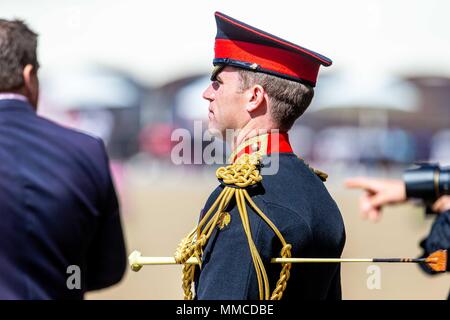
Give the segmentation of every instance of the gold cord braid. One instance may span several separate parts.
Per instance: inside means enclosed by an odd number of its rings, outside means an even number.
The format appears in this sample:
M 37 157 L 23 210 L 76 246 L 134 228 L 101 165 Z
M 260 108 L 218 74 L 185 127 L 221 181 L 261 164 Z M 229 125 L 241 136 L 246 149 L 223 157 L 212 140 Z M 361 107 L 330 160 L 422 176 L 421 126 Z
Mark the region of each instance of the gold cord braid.
M 184 300 L 191 300 L 193 299 L 192 286 L 193 278 L 194 280 L 195 265 L 191 264 L 185 264 L 184 263 L 183 268 L 182 286 L 184 294 Z
M 286 258 L 291 257 L 291 245 L 287 243 L 281 233 L 265 214 L 257 207 L 245 188 L 263 181 L 258 168 L 261 156 L 258 152 L 251 155 L 244 154 L 235 163 L 226 167 L 219 168 L 216 172 L 217 178 L 223 181 L 226 185 L 216 200 L 200 221 L 197 227 L 182 240 L 177 248 L 175 255 L 175 259 L 177 263 L 184 264 L 183 272 L 183 282 L 184 300 L 190 300 L 194 297 L 191 289 L 194 276 L 195 266 L 184 263 L 192 256 L 196 256 L 201 265 L 201 258 L 203 253 L 203 249 L 210 237 L 218 222 L 221 215 L 233 197 L 236 199 L 236 203 L 248 242 L 258 281 L 259 295 L 260 300 L 277 300 L 281 299 L 286 288 L 288 280 L 290 276 L 291 263 L 283 263 L 280 277 L 272 294 L 270 294 L 269 281 L 263 262 L 258 252 L 252 237 L 246 204 L 247 201 L 253 209 L 269 226 L 275 233 L 282 244 L 281 257 Z M 208 218 L 215 212 L 211 219 Z M 239 188 L 231 187 L 232 185 Z
M 216 171 L 216 175 L 218 179 L 222 180 L 224 184 L 230 185 L 234 185 L 243 188 L 256 184 L 262 180 L 262 176 L 261 176 L 257 167 L 259 163 L 259 159 L 255 156 L 244 155 L 240 157 L 236 163 L 225 167 L 221 167 Z
M 290 263 L 283 263 L 282 265 L 282 269 L 280 273 L 280 277 L 278 281 L 270 299 L 271 300 L 281 300 L 282 297 L 287 285 L 287 281 L 289 280 L 290 276 L 290 271 L 292 264 Z M 282 258 L 290 258 L 291 256 L 291 246 L 290 244 L 286 244 L 282 249 L 281 254 Z

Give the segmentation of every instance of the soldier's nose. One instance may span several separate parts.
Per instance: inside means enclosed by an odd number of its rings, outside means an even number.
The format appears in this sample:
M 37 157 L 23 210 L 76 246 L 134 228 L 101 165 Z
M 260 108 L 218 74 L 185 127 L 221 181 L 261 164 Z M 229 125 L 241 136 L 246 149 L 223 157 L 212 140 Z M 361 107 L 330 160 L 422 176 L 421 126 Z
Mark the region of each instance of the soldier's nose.
M 204 92 L 203 91 L 202 97 L 207 100 L 210 101 L 214 100 L 214 90 L 212 89 L 212 85 L 209 85 Z

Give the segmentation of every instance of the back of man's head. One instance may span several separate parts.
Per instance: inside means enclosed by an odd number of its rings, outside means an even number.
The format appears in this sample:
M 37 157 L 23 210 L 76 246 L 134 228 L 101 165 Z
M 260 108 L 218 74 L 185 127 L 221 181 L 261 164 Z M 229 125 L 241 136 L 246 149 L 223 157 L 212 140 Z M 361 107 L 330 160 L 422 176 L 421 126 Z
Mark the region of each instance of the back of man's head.
M 0 19 L 0 92 L 11 92 L 16 91 L 24 86 L 24 80 L 23 73 L 25 66 L 30 65 L 33 67 L 33 71 L 36 73 L 39 66 L 37 59 L 37 34 L 30 29 L 23 21 L 17 20 L 8 20 Z

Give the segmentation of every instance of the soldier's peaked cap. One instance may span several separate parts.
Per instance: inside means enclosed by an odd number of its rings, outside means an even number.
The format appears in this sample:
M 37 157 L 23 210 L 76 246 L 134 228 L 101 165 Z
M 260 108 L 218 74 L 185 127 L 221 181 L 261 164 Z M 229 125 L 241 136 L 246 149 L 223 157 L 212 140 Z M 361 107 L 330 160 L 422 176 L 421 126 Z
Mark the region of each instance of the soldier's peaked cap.
M 282 39 L 266 32 L 246 24 L 219 12 L 215 12 L 215 16 L 217 27 L 217 34 L 215 40 L 215 56 L 213 62 L 215 68 L 212 75 L 213 80 L 223 67 L 227 65 L 269 74 L 283 78 L 315 86 L 319 70 L 320 65 L 329 66 L 333 63 L 329 58 L 310 50 Z

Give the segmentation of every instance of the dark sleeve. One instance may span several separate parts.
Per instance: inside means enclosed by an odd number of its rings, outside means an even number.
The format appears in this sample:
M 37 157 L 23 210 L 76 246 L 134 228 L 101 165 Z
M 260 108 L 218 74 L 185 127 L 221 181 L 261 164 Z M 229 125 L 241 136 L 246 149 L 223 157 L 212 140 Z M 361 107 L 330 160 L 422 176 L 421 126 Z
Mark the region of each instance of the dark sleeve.
M 342 300 L 341 278 L 341 265 L 339 264 L 332 279 L 327 295 L 326 300 Z
M 100 215 L 97 229 L 90 247 L 87 264 L 87 290 L 95 290 L 104 288 L 112 285 L 120 281 L 124 274 L 126 267 L 126 251 L 121 221 L 119 205 L 113 182 L 111 176 L 108 157 L 103 142 L 101 142 L 101 151 L 102 157 L 100 169 L 102 173 L 101 184 L 102 189 L 100 193 L 101 194 Z
M 433 224 L 430 232 L 426 238 L 421 241 L 420 245 L 423 249 L 423 253 L 422 257 L 425 257 L 434 252 L 438 250 L 443 249 L 450 250 L 450 210 L 440 214 L 436 219 Z M 428 266 L 421 264 L 422 269 L 426 272 L 431 274 L 435 274 Z M 447 271 L 450 271 L 448 258 L 447 260 Z

